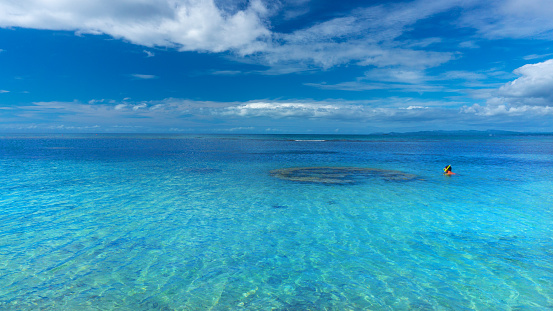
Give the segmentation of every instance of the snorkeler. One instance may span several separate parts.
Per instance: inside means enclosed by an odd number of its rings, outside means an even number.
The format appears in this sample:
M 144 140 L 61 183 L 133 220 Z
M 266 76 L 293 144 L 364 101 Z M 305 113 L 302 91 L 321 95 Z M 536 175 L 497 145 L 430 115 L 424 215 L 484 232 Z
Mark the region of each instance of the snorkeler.
M 444 170 L 444 175 L 454 175 L 456 174 L 452 172 L 452 168 L 451 165 L 447 165 L 443 170 Z

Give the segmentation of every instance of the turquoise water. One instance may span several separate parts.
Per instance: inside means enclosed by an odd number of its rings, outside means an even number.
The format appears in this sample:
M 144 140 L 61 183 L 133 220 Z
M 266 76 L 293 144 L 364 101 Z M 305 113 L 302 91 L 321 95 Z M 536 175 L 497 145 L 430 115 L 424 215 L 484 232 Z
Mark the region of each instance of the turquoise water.
M 419 135 L 326 136 L 90 135 L 2 135 L 0 139 L 0 310 L 468 310 L 552 310 L 553 304 L 553 135 Z M 332 176 L 352 179 L 352 183 L 305 182 L 277 178 L 269 172 L 278 169 L 304 167 L 371 168 L 416 176 L 408 179 L 388 179 L 381 176 Z M 450 163 L 457 175 L 449 177 L 441 175 L 443 166 Z

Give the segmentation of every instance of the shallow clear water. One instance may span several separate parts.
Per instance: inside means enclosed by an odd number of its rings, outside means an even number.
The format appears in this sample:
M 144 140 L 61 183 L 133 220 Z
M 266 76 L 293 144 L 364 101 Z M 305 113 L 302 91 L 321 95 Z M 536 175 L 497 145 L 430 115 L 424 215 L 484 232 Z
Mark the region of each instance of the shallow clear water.
M 314 136 L 38 135 L 0 135 L 0 309 L 5 310 L 452 310 L 540 310 L 553 308 L 553 175 L 553 136 L 539 135 L 486 136 L 482 135 L 430 136 L 418 135 Z M 417 177 L 409 180 L 390 180 L 376 176 L 356 178 L 354 183 L 339 184 L 283 180 L 270 175 L 271 170 L 298 167 L 355 167 L 397 171 Z M 450 163 L 457 175 L 449 177 L 441 175 L 443 166 Z

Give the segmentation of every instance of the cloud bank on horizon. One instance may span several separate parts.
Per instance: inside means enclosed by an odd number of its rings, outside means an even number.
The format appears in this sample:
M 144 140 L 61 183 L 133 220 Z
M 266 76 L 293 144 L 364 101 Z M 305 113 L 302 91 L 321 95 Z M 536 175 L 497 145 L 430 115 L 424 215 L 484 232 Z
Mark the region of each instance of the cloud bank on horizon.
M 244 131 L 321 132 L 339 131 L 357 133 L 391 130 L 466 129 L 496 129 L 553 131 L 553 52 L 549 46 L 553 40 L 553 2 L 546 0 L 507 0 L 373 1 L 369 6 L 363 1 L 340 4 L 330 1 L 284 0 L 279 2 L 258 0 L 225 1 L 203 0 L 106 0 L 79 2 L 67 0 L 0 0 L 0 38 L 4 35 L 13 39 L 0 48 L 0 62 L 16 64 L 0 75 L 0 131 L 200 131 L 212 130 L 222 132 L 240 128 Z M 48 84 L 52 75 L 33 68 L 20 69 L 28 60 L 53 47 L 47 46 L 19 57 L 13 55 L 20 41 L 28 40 L 26 29 L 40 30 L 43 35 L 64 31 L 75 34 L 73 39 L 91 46 L 112 39 L 124 42 L 117 49 L 136 49 L 137 53 L 124 62 L 98 63 L 82 68 L 80 73 L 67 69 L 66 78 L 59 78 L 67 89 L 78 89 L 79 78 L 94 79 L 95 93 L 71 95 L 58 88 L 54 94 L 26 82 Z M 193 57 L 195 70 L 175 75 L 180 62 L 188 64 Z M 71 67 L 66 58 L 57 58 L 53 68 Z M 215 97 L 212 90 L 222 85 L 228 89 Z M 112 49 L 94 50 L 109 59 Z M 138 92 L 137 88 L 151 90 L 146 94 Z M 107 74 L 112 80 L 102 83 Z M 170 92 L 167 84 L 175 84 Z M 89 35 L 95 38 L 82 42 Z M 115 85 L 121 90 L 111 91 Z

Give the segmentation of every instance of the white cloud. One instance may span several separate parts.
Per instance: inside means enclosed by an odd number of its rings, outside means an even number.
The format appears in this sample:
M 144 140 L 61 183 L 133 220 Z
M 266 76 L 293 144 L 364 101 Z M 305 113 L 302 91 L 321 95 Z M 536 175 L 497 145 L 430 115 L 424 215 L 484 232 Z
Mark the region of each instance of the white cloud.
M 453 79 L 470 80 L 474 81 L 475 80 L 483 80 L 489 78 L 486 74 L 478 72 L 470 71 L 448 71 L 443 74 L 443 78 L 449 80 Z
M 514 73 L 521 76 L 515 80 L 506 84 L 499 89 L 498 93 L 500 97 L 508 98 L 514 101 L 533 99 L 539 101 L 545 101 L 545 103 L 553 105 L 553 59 L 538 63 L 525 65 L 515 70 Z
M 383 43 L 391 43 L 417 21 L 456 6 L 459 1 L 453 0 L 435 2 L 423 1 L 370 7 L 354 11 L 350 15 L 320 22 L 312 26 L 289 33 L 275 33 L 270 30 L 270 15 L 274 13 L 267 7 L 277 8 L 281 6 L 254 0 L 250 1 L 245 5 L 234 5 L 230 2 L 215 2 L 211 0 L 143 0 L 137 1 L 117 0 L 78 1 L 68 0 L 20 0 L 0 2 L 0 27 L 17 27 L 74 31 L 78 33 L 105 34 L 148 47 L 160 46 L 176 48 L 182 51 L 208 51 L 212 52 L 233 51 L 242 56 L 255 54 L 254 59 L 266 65 L 288 65 L 292 63 L 303 63 L 303 66 L 293 66 L 298 70 L 307 65 L 326 68 L 355 61 L 364 66 L 372 65 L 383 66 L 402 64 L 412 66 L 432 67 L 453 59 L 450 53 L 427 52 L 412 50 L 416 46 L 420 47 L 437 42 L 438 38 L 424 39 L 420 43 L 408 42 L 403 49 L 395 44 L 383 48 Z M 287 9 L 306 11 L 306 1 L 283 1 Z M 153 56 L 152 52 L 144 50 L 148 57 Z
M 152 52 L 147 50 L 143 50 L 144 53 L 146 53 L 146 57 L 154 57 L 155 55 L 156 54 Z
M 433 37 L 416 40 L 404 40 L 401 36 L 415 28 L 416 23 L 442 13 L 458 10 L 459 20 L 452 19 L 450 26 L 472 27 L 483 37 L 501 38 L 512 37 L 516 38 L 552 35 L 553 26 L 552 11 L 553 3 L 549 0 L 530 0 L 529 6 L 524 6 L 525 0 L 495 0 L 482 2 L 477 0 L 456 0 L 422 1 L 388 3 L 355 10 L 346 15 L 317 23 L 311 26 L 288 33 L 273 33 L 271 42 L 267 44 L 260 54 L 256 54 L 255 60 L 266 65 L 283 67 L 290 66 L 295 70 L 313 67 L 331 68 L 335 66 L 353 63 L 362 66 L 373 66 L 381 68 L 391 67 L 405 72 L 435 67 L 463 56 L 454 52 L 434 51 L 428 50 L 435 44 L 448 41 Z M 463 41 L 458 46 L 464 48 L 478 48 L 476 41 Z M 510 27 L 511 23 L 516 26 Z
M 437 52 L 414 49 L 427 46 L 440 41 L 439 37 L 423 39 L 418 42 L 411 40 L 404 43 L 395 41 L 415 23 L 420 20 L 458 5 L 457 1 L 413 1 L 415 2 L 374 6 L 350 12 L 349 16 L 339 17 L 318 23 L 310 27 L 284 34 L 274 33 L 272 43 L 266 46 L 262 54 L 256 55 L 256 60 L 271 66 L 290 64 L 297 67 L 299 63 L 306 67 L 312 66 L 326 68 L 353 62 L 361 66 L 375 66 L 379 67 L 396 66 L 403 66 L 411 68 L 426 68 L 438 66 L 455 58 L 454 54 L 447 52 Z
M 229 76 L 236 75 L 244 73 L 242 71 L 224 70 L 222 71 L 215 71 L 211 73 L 214 75 L 231 75 Z
M 115 106 L 114 109 L 117 110 L 122 110 L 128 107 L 130 105 L 126 104 L 119 104 Z
M 466 41 L 459 43 L 459 45 L 458 45 L 460 48 L 473 49 L 479 48 L 479 46 L 473 41 Z
M 284 20 L 290 20 L 295 19 L 311 11 L 308 5 L 311 0 L 281 0 L 280 3 L 287 8 L 282 13 Z
M 495 91 L 493 95 L 490 94 L 484 106 L 476 104 L 462 108 L 462 112 L 479 116 L 488 117 L 493 117 L 497 116 L 526 118 L 550 116 L 553 115 L 553 59 L 547 61 L 538 63 L 524 65 L 513 72 L 520 77 L 502 86 Z
M 225 130 L 230 132 L 239 131 L 251 131 L 255 129 L 255 127 L 232 127 L 234 128 L 227 129 Z
M 375 101 L 256 101 L 239 103 L 233 102 L 204 102 L 170 98 L 159 101 L 133 102 L 114 102 L 110 100 L 82 102 L 38 102 L 33 105 L 10 107 L 9 114 L 4 114 L 0 128 L 13 130 L 18 128 L 23 130 L 36 131 L 57 129 L 67 131 L 96 131 L 129 132 L 146 131 L 223 132 L 231 130 L 260 132 L 267 128 L 283 132 L 306 132 L 311 129 L 315 132 L 328 132 L 335 128 L 339 128 L 345 132 L 356 132 L 365 133 L 381 129 L 387 131 L 403 131 L 427 129 L 466 129 L 472 126 L 525 130 L 550 128 L 552 123 L 553 107 L 545 106 L 472 105 L 461 108 L 450 102 L 452 108 L 445 108 L 442 101 L 432 102 L 406 98 L 393 98 Z
M 404 66 L 397 66 L 393 67 L 377 68 L 366 71 L 363 77 L 357 77 L 355 81 L 349 81 L 331 84 L 325 82 L 317 83 L 306 83 L 306 85 L 324 89 L 350 91 L 389 90 L 397 90 L 405 92 L 416 92 L 420 93 L 429 92 L 434 92 L 471 93 L 478 92 L 483 88 L 493 88 L 502 84 L 499 82 L 494 83 L 490 81 L 500 79 L 503 81 L 508 78 L 512 77 L 512 74 L 493 70 L 476 72 L 464 71 L 459 70 L 455 71 L 448 71 L 435 75 L 429 75 L 426 69 Z
M 553 115 L 553 107 L 547 106 L 531 106 L 527 105 L 519 106 L 497 105 L 491 105 L 481 106 L 476 104 L 471 106 L 464 107 L 460 110 L 465 113 L 474 114 L 480 116 L 488 116 L 486 117 L 495 116 L 524 117 L 541 116 Z
M 532 60 L 536 59 L 549 57 L 553 55 L 553 53 L 548 53 L 546 54 L 534 54 L 528 55 L 522 58 L 525 60 Z
M 223 115 L 231 115 L 245 117 L 269 117 L 273 118 L 296 117 L 305 117 L 310 118 L 325 117 L 336 113 L 340 108 L 334 105 L 330 105 L 306 103 L 286 103 L 264 102 L 252 102 L 233 107 L 229 107 L 224 111 L 220 113 Z
M 418 84 L 381 82 L 370 82 L 363 77 L 358 79 L 358 81 L 351 81 L 334 84 L 322 83 L 306 83 L 306 85 L 323 89 L 331 90 L 354 91 L 386 90 L 395 90 L 403 92 L 416 92 L 420 93 L 429 92 L 439 92 L 450 91 L 439 85 L 431 85 L 422 83 Z
M 427 109 L 430 107 L 418 106 L 408 106 L 407 108 L 403 108 L 408 110 L 415 109 Z
M 0 94 L 3 93 L 8 93 L 11 91 L 5 90 L 0 90 Z
M 439 119 L 443 119 L 443 113 L 436 113 L 440 108 L 427 107 L 433 103 L 426 103 L 427 106 L 416 104 L 409 104 L 408 99 L 394 104 L 389 104 L 381 103 L 381 106 L 374 107 L 365 103 L 353 102 L 332 103 L 324 102 L 251 102 L 228 107 L 214 112 L 216 114 L 231 117 L 231 116 L 248 118 L 253 117 L 259 117 L 275 119 L 292 118 L 297 118 L 305 120 L 319 120 L 334 121 L 357 122 L 380 121 L 386 120 L 390 122 L 399 121 Z
M 365 73 L 364 79 L 376 81 L 396 82 L 401 83 L 421 83 L 428 79 L 423 72 L 419 70 L 405 69 L 398 69 L 394 68 L 390 69 L 383 69 L 379 68 L 379 69 L 372 70 Z
M 489 0 L 487 1 L 482 1 L 475 7 L 464 12 L 460 22 L 462 26 L 467 26 L 476 28 L 481 36 L 488 38 L 521 38 L 534 37 L 548 39 L 553 39 L 553 5 L 553 1 L 549 0 Z
M 326 68 L 352 62 L 365 66 L 406 66 L 410 68 L 426 68 L 438 66 L 456 57 L 451 53 L 418 50 L 443 41 L 434 37 L 403 41 L 398 38 L 413 28 L 416 23 L 442 13 L 461 8 L 458 26 L 475 28 L 481 35 L 492 38 L 519 37 L 536 37 L 553 38 L 553 2 L 549 0 L 457 0 L 393 2 L 362 8 L 290 33 L 276 33 L 271 31 L 270 18 L 280 11 L 291 18 L 309 11 L 308 1 L 294 0 L 275 2 L 259 0 L 243 1 L 238 2 L 209 0 L 107 0 L 85 1 L 63 0 L 19 0 L 0 2 L 0 27 L 17 27 L 74 31 L 78 33 L 104 34 L 148 47 L 158 46 L 175 48 L 184 51 L 205 51 L 214 52 L 233 51 L 242 56 L 252 55 L 251 59 L 269 66 L 281 66 L 294 64 L 296 70 L 311 66 Z M 474 41 L 466 41 L 459 44 L 464 47 L 475 47 Z M 148 58 L 154 56 L 152 52 L 144 50 Z
M 193 119 L 234 118 L 254 118 L 259 117 L 275 119 L 294 118 L 330 120 L 361 120 L 386 117 L 402 117 L 418 115 L 424 110 L 439 109 L 430 107 L 435 105 L 429 102 L 421 103 L 412 101 L 408 99 L 393 98 L 385 102 L 354 102 L 288 101 L 255 101 L 243 103 L 223 102 L 204 102 L 170 98 L 160 101 L 130 102 L 114 102 L 110 100 L 92 100 L 87 103 L 75 102 L 37 102 L 32 105 L 14 108 L 20 115 L 30 119 L 54 119 L 65 120 L 67 125 L 70 121 L 88 120 L 95 124 L 111 120 L 137 120 L 143 120 L 147 118 L 161 122 L 161 124 L 182 121 L 182 116 L 188 116 Z M 376 107 L 371 106 L 378 103 L 381 105 Z
M 131 108 L 135 111 L 138 111 L 139 109 L 143 109 L 147 107 L 147 104 L 146 103 L 143 103 L 135 105 Z
M 389 84 L 383 83 L 375 83 L 356 81 L 345 81 L 347 82 L 342 82 L 334 84 L 330 84 L 325 82 L 319 83 L 305 83 L 305 85 L 328 90 L 356 91 L 365 91 L 383 89 L 391 89 L 399 86 L 397 85 L 393 86 Z
M 255 56 L 255 60 L 268 66 L 290 68 L 294 71 L 302 71 L 314 67 L 320 67 L 325 69 L 354 62 L 356 65 L 363 66 L 390 67 L 399 67 L 422 69 L 438 66 L 456 58 L 454 53 L 413 50 L 390 46 L 384 48 L 380 45 L 365 39 L 352 39 L 342 42 L 319 40 L 312 42 L 287 42 L 267 49 L 261 54 Z
M 157 79 L 158 77 L 154 75 L 144 74 L 131 74 L 131 76 L 137 79 L 149 80 L 150 79 Z
M 137 1 L 117 0 L 78 1 L 70 0 L 18 0 L 18 1 L 0 1 L 0 27 L 18 27 L 42 29 L 75 31 L 79 33 L 104 34 L 127 40 L 135 44 L 151 47 L 158 46 L 173 47 L 183 51 L 191 51 L 195 50 L 217 52 L 229 50 L 236 50 L 242 53 L 250 53 L 259 49 L 256 41 L 271 34 L 262 20 L 267 11 L 263 4 L 258 0 L 251 1 L 246 8 L 230 13 L 222 10 L 216 6 L 213 0 L 141 0 Z

